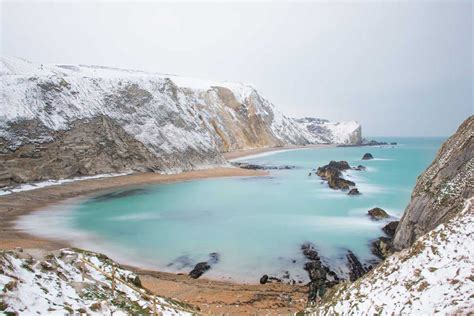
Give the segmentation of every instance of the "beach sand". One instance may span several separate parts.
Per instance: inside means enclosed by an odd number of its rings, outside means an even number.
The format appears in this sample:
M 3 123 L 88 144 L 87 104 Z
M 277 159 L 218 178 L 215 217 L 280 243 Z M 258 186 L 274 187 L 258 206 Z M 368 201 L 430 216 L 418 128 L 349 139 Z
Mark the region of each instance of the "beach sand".
M 254 313 L 277 314 L 296 312 L 305 307 L 307 288 L 300 285 L 293 285 L 278 283 L 259 285 L 238 284 L 232 282 L 208 280 L 203 277 L 199 279 L 192 279 L 185 275 L 144 270 L 133 267 L 127 267 L 139 274 L 143 286 L 158 295 L 177 299 L 198 307 L 202 312 L 207 313 L 256 314 Z M 166 175 L 151 173 L 143 173 L 78 181 L 0 196 L 0 249 L 27 248 L 38 248 L 44 250 L 54 250 L 71 246 L 64 242 L 39 238 L 17 230 L 14 223 L 18 217 L 67 199 L 94 194 L 104 191 L 125 187 L 174 182 L 208 178 L 242 176 L 266 176 L 267 172 L 228 167 L 220 167 L 211 169 L 184 172 L 178 174 Z M 277 150 L 296 149 L 302 147 L 282 147 L 280 148 L 266 148 L 234 152 L 225 154 L 226 159 L 230 159 Z

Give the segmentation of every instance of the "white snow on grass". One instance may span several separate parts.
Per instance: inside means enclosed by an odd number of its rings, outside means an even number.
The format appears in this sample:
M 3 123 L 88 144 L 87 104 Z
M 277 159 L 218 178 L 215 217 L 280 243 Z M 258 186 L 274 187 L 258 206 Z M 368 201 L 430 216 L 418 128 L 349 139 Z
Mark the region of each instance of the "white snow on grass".
M 59 185 L 72 182 L 86 180 L 104 178 L 121 176 L 126 175 L 131 173 L 116 173 L 112 174 L 102 174 L 91 176 L 77 177 L 65 179 L 40 181 L 41 182 L 35 182 L 8 187 L 0 188 L 0 196 L 18 192 L 27 191 L 46 187 L 51 186 Z
M 320 306 L 306 310 L 315 315 L 330 315 L 337 314 L 350 315 L 354 314 L 409 315 L 424 315 L 469 314 L 474 312 L 474 197 L 471 197 L 466 203 L 462 212 L 453 219 L 421 237 L 411 247 L 393 255 L 372 271 L 352 284 L 346 283 Z
M 0 251 L 0 312 L 9 312 L 23 314 L 53 315 L 76 314 L 101 315 L 110 314 L 119 315 L 142 314 L 151 314 L 154 308 L 151 293 L 141 288 L 135 274 L 122 268 L 106 257 L 90 252 L 64 249 L 59 252 L 46 253 L 18 249 L 14 251 Z M 156 312 L 161 315 L 190 315 L 189 308 L 161 297 L 156 297 Z M 112 282 L 109 276 L 112 274 L 112 264 L 116 270 L 115 290 L 112 294 Z

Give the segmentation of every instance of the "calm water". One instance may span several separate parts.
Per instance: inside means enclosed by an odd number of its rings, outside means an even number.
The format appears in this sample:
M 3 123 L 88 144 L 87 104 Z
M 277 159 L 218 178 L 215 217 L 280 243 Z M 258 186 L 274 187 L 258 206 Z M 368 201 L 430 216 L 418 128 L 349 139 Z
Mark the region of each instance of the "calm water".
M 179 257 L 186 258 L 192 264 L 207 260 L 209 252 L 219 252 L 220 260 L 205 276 L 212 278 L 231 278 L 236 281 L 257 282 L 262 274 L 282 275 L 288 269 L 292 278 L 306 280 L 306 274 L 302 268 L 304 261 L 299 249 L 302 243 L 308 241 L 316 245 L 324 259 L 344 271 L 344 255 L 349 248 L 363 261 L 373 259 L 368 247 L 369 241 L 382 234 L 381 229 L 385 222 L 373 222 L 366 216 L 367 210 L 376 206 L 384 208 L 394 217 L 400 217 L 409 200 L 416 178 L 432 161 L 443 140 L 439 138 L 389 138 L 399 143 L 397 147 L 333 148 L 293 150 L 258 156 L 244 160 L 260 164 L 277 165 L 296 165 L 296 169 L 271 171 L 269 176 L 201 180 L 171 184 L 147 186 L 136 190 L 123 190 L 107 195 L 58 206 L 41 214 L 41 221 L 33 214 L 23 220 L 23 226 L 53 237 L 71 240 L 76 245 L 106 252 L 119 260 L 161 270 L 189 272 L 193 267 L 178 264 L 168 265 Z M 316 175 L 308 176 L 310 169 L 326 164 L 331 160 L 346 160 L 352 165 L 362 164 L 368 167 L 367 171 L 349 171 L 345 177 L 354 181 L 362 195 L 354 197 L 329 189 Z M 369 161 L 360 161 L 364 152 L 371 152 L 376 159 Z

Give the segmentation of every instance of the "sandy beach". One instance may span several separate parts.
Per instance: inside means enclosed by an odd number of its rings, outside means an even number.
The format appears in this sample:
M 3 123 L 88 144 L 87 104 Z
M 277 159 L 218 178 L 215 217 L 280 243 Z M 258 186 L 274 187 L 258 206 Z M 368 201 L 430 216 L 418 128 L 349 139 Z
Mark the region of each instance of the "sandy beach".
M 262 285 L 237 284 L 232 282 L 208 280 L 204 277 L 199 279 L 192 279 L 185 275 L 144 270 L 134 267 L 127 267 L 139 274 L 144 286 L 158 295 L 169 297 L 197 306 L 203 313 L 255 313 L 276 314 L 296 312 L 302 309 L 306 301 L 306 287 L 277 283 Z M 103 191 L 126 187 L 220 177 L 251 176 L 265 176 L 268 172 L 233 168 L 220 167 L 206 170 L 189 171 L 177 174 L 167 175 L 152 173 L 143 173 L 96 179 L 83 180 L 0 196 L 0 249 L 12 249 L 16 247 L 27 248 L 39 248 L 45 250 L 53 250 L 70 246 L 65 242 L 40 238 L 18 231 L 15 227 L 14 222 L 18 217 L 53 204 L 72 198 L 94 194 Z M 303 148 L 310 147 L 297 147 L 265 148 L 226 153 L 225 158 L 231 159 L 273 151 Z M 327 147 L 319 145 L 314 147 Z

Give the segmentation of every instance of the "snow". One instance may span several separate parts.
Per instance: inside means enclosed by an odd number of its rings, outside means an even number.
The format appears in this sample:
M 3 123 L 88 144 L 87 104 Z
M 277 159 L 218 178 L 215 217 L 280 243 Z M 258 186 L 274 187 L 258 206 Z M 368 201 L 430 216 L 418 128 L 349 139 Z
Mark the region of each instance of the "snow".
M 381 265 L 359 280 L 340 289 L 332 296 L 331 301 L 308 311 L 316 315 L 329 314 L 375 314 L 390 315 L 394 314 L 425 315 L 469 314 L 474 312 L 474 304 L 472 298 L 474 294 L 474 251 L 472 246 L 474 241 L 474 196 L 465 202 L 464 210 L 456 217 L 423 236 L 410 248 L 391 256 Z
M 122 176 L 130 173 L 116 173 L 114 174 L 102 174 L 91 176 L 77 177 L 65 179 L 53 180 L 49 180 L 43 181 L 24 184 L 19 185 L 10 187 L 6 187 L 0 188 L 0 196 L 9 194 L 17 192 L 27 191 L 50 186 L 59 185 L 72 182 L 93 179 L 106 178 L 111 177 Z
M 323 143 L 346 144 L 352 144 L 361 138 L 361 127 L 360 123 L 356 121 L 336 122 L 332 122 L 327 120 L 314 118 L 304 118 L 296 120 L 301 127 L 310 134 L 309 138 L 315 143 Z
M 0 252 L 0 300 L 3 304 L 4 312 L 10 312 L 24 314 L 48 314 L 60 315 L 83 312 L 92 315 L 115 314 L 113 315 L 146 314 L 152 312 L 153 304 L 151 296 L 146 290 L 136 287 L 128 281 L 134 279 L 136 275 L 131 272 L 121 268 L 109 259 L 91 252 L 78 252 L 68 249 L 64 249 L 60 252 L 42 253 L 20 249 L 20 250 Z M 156 306 L 157 312 L 163 315 L 190 315 L 190 313 L 174 303 L 162 297 L 156 297 Z M 112 281 L 97 269 L 111 274 L 113 264 L 116 268 L 116 278 L 126 281 L 128 285 L 116 280 L 115 295 L 112 294 Z

